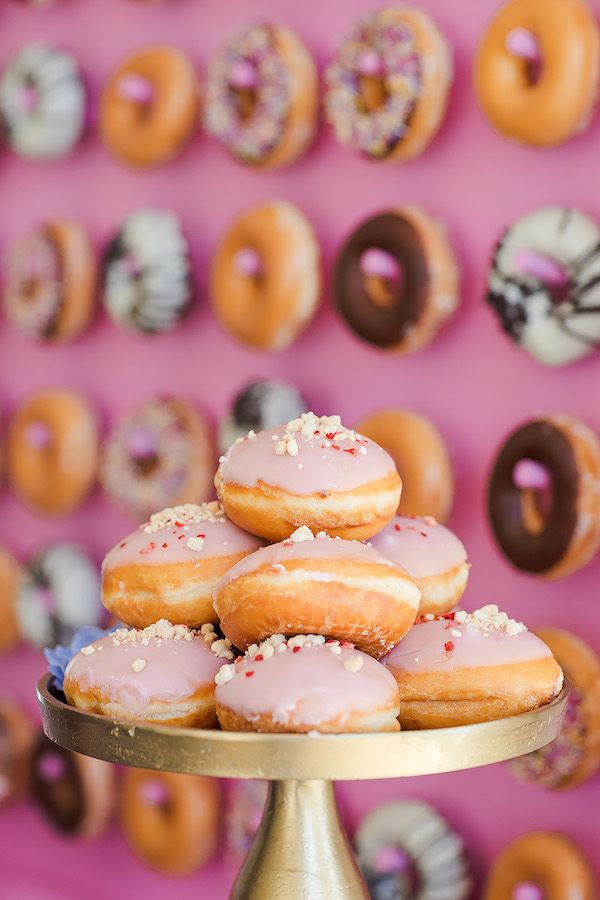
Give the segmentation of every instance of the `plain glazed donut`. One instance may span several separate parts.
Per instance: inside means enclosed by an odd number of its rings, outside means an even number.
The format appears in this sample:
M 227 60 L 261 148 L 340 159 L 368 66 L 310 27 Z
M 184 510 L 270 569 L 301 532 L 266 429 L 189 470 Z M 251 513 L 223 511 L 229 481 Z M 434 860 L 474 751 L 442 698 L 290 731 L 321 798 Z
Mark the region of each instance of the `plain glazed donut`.
M 214 605 L 223 631 L 235 646 L 244 649 L 276 632 L 286 635 L 318 633 L 353 643 L 361 650 L 377 658 L 389 651 L 406 633 L 416 618 L 420 595 L 419 590 L 402 569 L 368 545 L 320 534 L 315 537 L 305 525 L 281 543 L 265 547 L 247 556 L 230 569 L 215 588 Z
M 7 443 L 7 463 L 8 477 L 12 487 L 22 501 L 35 510 L 53 516 L 64 516 L 79 507 L 87 497 L 95 482 L 98 466 L 98 434 L 95 416 L 84 397 L 72 389 L 43 389 L 25 400 L 14 414 L 9 424 Z
M 16 611 L 16 600 L 23 574 L 22 569 L 10 552 L 0 545 L 0 655 L 10 651 L 18 645 L 21 636 Z
M 427 13 L 408 6 L 384 8 L 361 19 L 349 28 L 325 74 L 326 87 L 325 108 L 327 119 L 333 127 L 338 141 L 349 149 L 369 158 L 397 162 L 406 161 L 422 153 L 439 129 L 446 110 L 449 87 L 452 79 L 452 58 L 447 42 Z
M 431 516 L 443 523 L 448 520 L 454 497 L 454 473 L 447 446 L 440 433 L 430 420 L 412 410 L 398 409 L 382 409 L 374 412 L 361 419 L 356 428 L 358 432 L 374 440 L 392 456 L 403 483 L 403 488 L 398 509 L 398 514 L 412 516 Z
M 512 565 L 527 572 L 549 578 L 563 577 L 586 565 L 596 553 L 600 545 L 600 445 L 595 434 L 575 418 L 564 415 L 554 415 L 529 421 L 510 434 L 497 454 L 488 483 L 488 514 L 493 531 L 500 548 Z
M 466 588 L 470 567 L 464 545 L 454 533 L 429 516 L 422 518 L 403 516 L 396 516 L 383 530 L 373 537 L 372 544 L 377 551 L 390 559 L 407 573 L 418 587 L 421 594 L 418 613 L 421 616 L 428 614 L 441 615 L 458 604 Z
M 507 137 L 539 147 L 550 147 L 560 145 L 588 126 L 597 97 L 600 68 L 600 45 L 598 27 L 592 11 L 585 0 L 512 0 L 501 8 L 488 27 L 479 44 L 474 69 L 475 90 L 481 107 L 495 129 Z
M 103 90 L 99 113 L 99 129 L 101 137 L 108 149 L 119 159 L 135 167 L 145 168 L 169 162 L 178 155 L 196 130 L 199 106 L 199 91 L 193 66 L 185 54 L 176 48 L 165 45 L 156 45 L 139 50 L 124 60 L 110 76 Z
M 398 692 L 392 676 L 380 663 L 348 644 L 335 641 L 326 642 L 322 635 L 298 635 L 286 641 L 283 635 L 274 635 L 259 645 L 252 645 L 243 657 L 238 657 L 234 663 L 224 665 L 216 675 L 216 698 L 219 723 L 225 731 L 346 733 L 353 732 L 398 731 Z
M 238 561 L 261 546 L 261 542 L 229 521 L 220 503 L 212 502 L 199 505 L 190 504 L 167 509 L 152 515 L 147 523 L 117 544 L 107 555 L 102 565 L 102 602 L 112 615 L 125 624 L 140 628 L 146 627 L 160 619 L 192 627 L 219 622 L 212 603 L 212 593 L 220 578 Z
M 256 432 L 280 426 L 308 411 L 308 406 L 304 398 L 296 387 L 282 380 L 254 380 L 236 394 L 231 404 L 231 411 L 219 422 L 219 448 L 223 455 L 238 438 L 244 438 L 252 429 Z
M 548 645 L 564 672 L 570 686 L 567 707 L 560 734 L 553 742 L 528 755 L 513 760 L 510 765 L 514 774 L 523 779 L 551 790 L 571 789 L 588 780 L 600 768 L 600 659 L 591 647 L 575 635 L 560 629 L 546 628 L 538 631 L 538 636 Z
M 121 785 L 120 824 L 129 848 L 150 867 L 168 875 L 184 875 L 193 873 L 204 865 L 214 853 L 218 844 L 220 793 L 216 779 L 190 775 L 129 768 L 125 771 Z
M 452 248 L 440 223 L 417 206 L 405 206 L 377 214 L 363 221 L 348 237 L 336 257 L 332 285 L 332 296 L 339 313 L 355 334 L 376 347 L 399 353 L 414 352 L 431 342 L 458 305 L 458 267 Z
M 84 648 L 73 657 L 66 669 L 64 679 L 64 694 L 69 703 L 86 712 L 92 712 L 122 721 L 141 722 L 165 725 L 211 728 L 216 724 L 214 693 L 214 677 L 224 660 L 233 657 L 227 641 L 216 641 L 212 625 L 200 631 L 193 631 L 182 625 L 174 626 L 162 619 L 155 624 L 143 630 L 120 629 Z
M 598 888 L 590 862 L 584 855 L 582 850 L 563 834 L 539 831 L 525 834 L 511 842 L 500 852 L 492 866 L 483 893 L 484 900 L 541 900 L 596 900 Z
M 324 531 L 333 536 L 366 540 L 386 525 L 397 509 L 402 485 L 391 457 L 374 442 L 343 426 L 339 416 L 317 416 L 313 413 L 306 413 L 281 428 L 254 433 L 235 443 L 221 459 L 215 478 L 217 492 L 229 517 L 245 530 L 273 541 L 285 539 L 298 527 L 306 524 L 314 533 Z
M 7 698 L 1 698 L 0 703 L 0 809 L 23 796 L 29 787 L 31 774 L 31 758 L 34 736 L 34 728 L 29 718 L 16 703 Z
M 238 216 L 221 239 L 212 259 L 210 277 L 210 297 L 215 314 L 225 329 L 242 342 L 261 349 L 281 350 L 289 346 L 310 321 L 317 307 L 321 292 L 320 248 L 312 227 L 303 214 L 292 204 L 282 201 L 273 201 L 252 207 Z
M 95 303 L 96 269 L 95 255 L 86 231 L 78 224 L 72 221 L 57 219 L 45 223 L 14 245 L 9 252 L 7 266 L 7 279 L 3 293 L 3 308 L 10 321 L 25 335 L 40 340 L 59 343 L 69 341 L 81 334 L 91 320 Z
M 403 729 L 439 728 L 470 724 L 508 717 L 542 706 L 559 694 L 563 683 L 563 674 L 550 649 L 521 623 L 510 619 L 494 605 L 487 605 L 471 614 L 462 610 L 439 617 L 427 616 L 418 620 L 405 637 L 383 661 L 397 679 L 401 700 L 400 721 Z
M 306 152 L 315 134 L 319 104 L 317 71 L 309 52 L 294 32 L 282 26 L 270 24 L 255 24 L 241 28 L 217 53 L 209 63 L 205 85 L 204 126 L 236 160 L 252 166 L 272 169 L 290 165 Z

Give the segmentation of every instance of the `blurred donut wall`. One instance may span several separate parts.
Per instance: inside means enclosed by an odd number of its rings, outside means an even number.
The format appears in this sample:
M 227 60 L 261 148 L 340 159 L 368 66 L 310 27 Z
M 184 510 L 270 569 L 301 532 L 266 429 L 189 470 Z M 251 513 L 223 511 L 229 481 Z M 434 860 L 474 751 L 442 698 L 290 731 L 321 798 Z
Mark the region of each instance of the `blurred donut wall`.
M 0 326 L 0 398 L 3 428 L 23 399 L 43 387 L 71 387 L 82 391 L 98 414 L 103 436 L 119 416 L 147 398 L 175 394 L 193 402 L 215 430 L 238 391 L 254 378 L 279 378 L 297 386 L 316 413 L 340 413 L 348 426 L 382 407 L 410 408 L 433 420 L 448 444 L 456 476 L 456 497 L 449 523 L 466 544 L 473 567 L 464 603 L 470 609 L 493 602 L 533 628 L 556 627 L 572 631 L 600 652 L 600 618 L 597 605 L 600 558 L 565 579 L 552 581 L 518 572 L 502 556 L 491 533 L 486 514 L 486 480 L 500 444 L 520 423 L 539 414 L 570 413 L 600 433 L 596 383 L 600 375 L 600 357 L 594 354 L 564 367 L 545 367 L 503 334 L 493 310 L 484 302 L 490 257 L 501 232 L 519 216 L 546 205 L 573 206 L 600 220 L 600 197 L 596 189 L 600 117 L 596 115 L 588 131 L 558 148 L 538 149 L 513 142 L 495 132 L 477 105 L 471 83 L 476 42 L 500 4 L 489 0 L 424 0 L 416 5 L 432 15 L 453 48 L 455 72 L 447 116 L 426 152 L 404 165 L 387 165 L 359 158 L 336 141 L 331 128 L 321 123 L 313 147 L 291 167 L 271 172 L 238 164 L 201 129 L 174 162 L 147 170 L 128 167 L 107 152 L 96 132 L 100 89 L 117 64 L 132 51 L 161 41 L 184 50 L 201 78 L 209 58 L 237 26 L 257 21 L 288 25 L 302 38 L 322 71 L 348 25 L 378 6 L 364 0 L 292 3 L 288 0 L 165 0 L 161 4 L 128 0 L 59 0 L 48 6 L 0 0 L 0 67 L 25 45 L 40 40 L 74 52 L 82 68 L 90 100 L 88 132 L 70 155 L 54 161 L 28 161 L 5 147 L 0 150 L 0 240 L 3 261 L 8 247 L 45 219 L 68 218 L 83 224 L 100 254 L 129 213 L 145 208 L 176 211 L 189 242 L 197 290 L 189 313 L 169 334 L 143 336 L 118 328 L 101 306 L 81 336 L 66 344 L 38 343 L 23 335 L 3 316 Z M 415 203 L 446 224 L 460 267 L 460 307 L 449 323 L 430 344 L 407 357 L 383 352 L 356 338 L 334 309 L 329 295 L 334 255 L 350 232 L 370 214 Z M 236 341 L 217 322 L 207 299 L 208 267 L 219 237 L 236 214 L 255 203 L 275 198 L 297 204 L 314 227 L 324 256 L 325 290 L 316 316 L 291 347 L 279 352 L 258 351 Z M 522 833 L 542 829 L 561 831 L 583 847 L 600 877 L 599 775 L 564 793 L 521 782 L 502 764 L 480 770 L 419 779 L 339 785 L 340 808 L 351 833 L 369 811 L 390 800 L 417 799 L 432 804 L 462 836 L 478 887 L 501 848 Z M 171 897 L 174 882 L 152 871 L 132 855 L 115 824 L 93 842 L 58 836 L 26 799 L 0 811 L 0 897 L 14 900 L 89 898 Z M 0 542 L 25 562 L 37 549 L 61 540 L 77 540 L 99 564 L 106 550 L 135 526 L 135 519 L 118 510 L 97 487 L 84 504 L 66 517 L 48 518 L 27 508 L 5 484 L 0 495 Z M 20 649 L 0 656 L 0 695 L 17 700 L 35 716 L 34 683 L 46 669 L 42 655 L 32 650 Z M 199 871 L 176 882 L 179 897 L 226 897 L 237 866 L 222 851 Z

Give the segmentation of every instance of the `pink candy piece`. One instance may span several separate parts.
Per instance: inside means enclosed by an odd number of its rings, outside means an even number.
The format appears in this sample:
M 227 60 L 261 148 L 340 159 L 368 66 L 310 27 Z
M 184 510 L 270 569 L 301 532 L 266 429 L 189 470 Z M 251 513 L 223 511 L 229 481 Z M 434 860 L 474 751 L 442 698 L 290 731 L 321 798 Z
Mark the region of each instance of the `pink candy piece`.
M 46 753 L 40 759 L 37 767 L 39 775 L 46 781 L 53 782 L 57 781 L 65 775 L 66 771 L 66 764 L 64 759 L 56 753 Z
M 537 251 L 527 250 L 521 250 L 515 255 L 514 264 L 517 269 L 538 279 L 547 285 L 564 286 L 568 284 L 569 280 L 569 276 L 563 265 L 553 258 Z
M 126 442 L 127 450 L 134 459 L 146 459 L 155 455 L 157 451 L 156 433 L 151 429 L 143 426 L 138 426 L 130 431 L 127 435 Z
M 38 92 L 36 88 L 30 85 L 24 85 L 20 90 L 16 97 L 16 101 L 19 109 L 26 113 L 31 113 L 37 105 L 39 98 Z
M 411 859 L 409 855 L 399 847 L 395 846 L 384 846 L 380 848 L 375 857 L 375 867 L 378 872 L 383 873 L 405 873 L 411 870 Z
M 546 490 L 550 485 L 550 476 L 548 471 L 545 466 L 531 459 L 521 459 L 515 465 L 513 469 L 512 476 L 514 485 L 522 490 Z
M 368 276 L 375 276 L 392 281 L 400 279 L 402 274 L 402 269 L 395 257 L 386 251 L 376 247 L 372 247 L 365 250 L 361 255 L 359 262 L 359 266 L 363 275 Z
M 149 80 L 138 74 L 129 74 L 123 76 L 118 85 L 118 92 L 122 98 L 141 104 L 147 104 L 152 101 L 155 92 L 152 84 Z
M 255 277 L 263 273 L 263 268 L 261 258 L 257 251 L 250 247 L 244 247 L 235 254 L 233 261 L 233 265 L 238 273 L 251 277 Z
M 229 84 L 236 89 L 245 90 L 250 90 L 255 89 L 258 85 L 258 75 L 254 66 L 249 62 L 245 60 L 239 60 L 232 66 L 229 76 Z
M 511 897 L 511 900 L 543 900 L 544 896 L 544 893 L 542 889 L 538 884 L 531 882 L 520 882 L 513 889 Z
M 143 803 L 153 806 L 161 806 L 166 804 L 170 798 L 170 794 L 165 784 L 157 779 L 148 779 L 141 784 L 139 791 L 139 797 Z
M 515 28 L 509 32 L 506 38 L 505 45 L 509 53 L 531 62 L 541 62 L 541 52 L 539 42 L 534 34 L 526 28 Z
M 366 50 L 361 53 L 358 59 L 357 65 L 358 71 L 361 75 L 370 76 L 375 76 L 381 74 L 382 70 L 382 64 L 379 56 L 374 50 Z
M 52 432 L 48 425 L 40 421 L 33 421 L 26 427 L 24 435 L 26 443 L 35 450 L 45 450 L 50 446 L 52 439 Z

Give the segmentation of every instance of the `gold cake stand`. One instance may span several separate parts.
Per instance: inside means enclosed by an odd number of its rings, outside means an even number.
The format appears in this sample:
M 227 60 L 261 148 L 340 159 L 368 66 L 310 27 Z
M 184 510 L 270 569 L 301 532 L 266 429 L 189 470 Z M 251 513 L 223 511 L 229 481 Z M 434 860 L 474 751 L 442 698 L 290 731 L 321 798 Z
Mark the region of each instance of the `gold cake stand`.
M 466 769 L 503 761 L 537 750 L 557 737 L 566 706 L 567 686 L 552 703 L 529 713 L 487 723 L 425 731 L 331 735 L 256 734 L 144 725 L 129 725 L 71 707 L 49 688 L 49 675 L 38 683 L 37 691 L 45 735 L 64 748 L 121 765 L 173 772 L 232 778 L 269 779 L 270 790 L 258 833 L 237 877 L 231 896 L 235 900 L 346 900 L 369 896 L 340 821 L 332 785 L 335 780 L 362 780 L 414 776 Z

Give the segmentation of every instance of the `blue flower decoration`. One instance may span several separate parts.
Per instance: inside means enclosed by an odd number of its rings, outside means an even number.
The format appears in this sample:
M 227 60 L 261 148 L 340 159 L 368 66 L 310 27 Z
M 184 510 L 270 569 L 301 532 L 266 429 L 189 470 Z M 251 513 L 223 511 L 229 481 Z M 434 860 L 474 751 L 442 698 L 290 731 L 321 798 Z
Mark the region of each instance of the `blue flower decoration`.
M 97 641 L 116 630 L 119 626 L 105 630 L 95 626 L 84 626 L 75 632 L 68 646 L 58 645 L 52 648 L 45 648 L 44 653 L 52 679 L 52 686 L 61 691 L 63 690 L 64 675 L 67 666 L 71 659 L 84 647 Z

